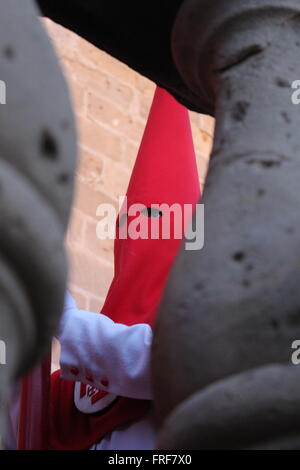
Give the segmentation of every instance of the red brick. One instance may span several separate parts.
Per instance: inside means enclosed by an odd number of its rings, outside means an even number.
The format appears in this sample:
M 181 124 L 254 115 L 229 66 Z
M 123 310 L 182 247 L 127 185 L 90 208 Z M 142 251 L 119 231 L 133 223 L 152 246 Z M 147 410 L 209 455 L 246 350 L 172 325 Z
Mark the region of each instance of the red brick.
M 87 99 L 87 116 L 91 119 L 104 124 L 127 137 L 138 142 L 141 140 L 144 131 L 145 123 L 129 114 L 123 112 L 116 106 L 112 102 L 97 96 L 89 92 Z
M 103 155 L 111 158 L 118 161 L 122 160 L 123 150 L 123 138 L 117 135 L 87 118 L 79 117 L 78 121 L 78 125 L 80 141 L 81 145 L 91 150 L 95 153 L 99 153 Z
M 100 260 L 94 256 L 86 252 L 77 250 L 72 256 L 70 264 L 70 279 L 71 283 L 85 290 L 94 295 L 101 297 L 105 297 L 113 276 L 113 266 Z
M 203 114 L 199 115 L 200 120 L 199 127 L 205 132 L 211 136 L 215 135 L 214 134 L 215 124 L 215 120 L 213 117 L 206 115 L 201 115 Z
M 87 184 L 77 180 L 75 192 L 74 207 L 78 209 L 85 214 L 95 219 L 96 219 L 96 215 L 97 209 L 100 204 L 107 203 L 112 204 L 117 209 L 118 205 L 117 202 L 101 191 L 96 191 L 91 187 Z
M 61 57 L 65 56 L 70 58 L 75 57 L 76 35 L 69 30 L 54 22 L 47 18 L 42 19 L 43 24 L 47 31 L 57 52 L 57 54 Z
M 81 63 L 77 61 L 69 61 L 66 57 L 63 62 L 65 67 L 83 87 L 88 91 L 90 91 L 99 96 L 109 96 L 110 99 L 124 110 L 128 109 L 133 98 L 133 92 L 132 88 L 121 82 L 115 77 L 113 77 L 106 73 L 101 67 L 95 68 Z
M 60 345 L 57 339 L 54 338 L 52 342 L 52 358 L 51 371 L 52 373 L 60 368 L 59 360 L 60 358 Z
M 190 110 L 189 115 L 191 123 L 193 123 L 195 126 L 200 128 L 201 127 L 200 124 L 202 122 L 200 116 L 200 114 L 195 112 L 191 112 Z
M 80 292 L 76 289 L 76 286 L 68 286 L 68 289 L 75 300 L 78 308 L 83 310 L 87 309 L 88 305 L 88 299 L 87 295 Z
M 72 102 L 73 106 L 76 111 L 77 114 L 84 114 L 85 110 L 85 90 L 72 76 L 68 76 L 68 83 Z
M 88 310 L 92 312 L 101 313 L 101 309 L 102 309 L 105 299 L 100 297 L 98 297 L 90 296 L 88 306 Z
M 80 211 L 73 208 L 69 224 L 67 235 L 67 242 L 71 247 L 74 245 L 83 245 L 85 218 L 83 214 Z
M 97 189 L 102 181 L 103 175 L 102 176 L 103 170 L 103 158 L 98 155 L 94 154 L 86 148 L 81 148 L 80 151 L 79 166 L 78 164 L 77 174 L 80 181 L 87 184 L 91 187 Z
M 153 95 L 156 87 L 154 83 L 150 80 L 142 75 L 136 74 L 135 85 L 136 89 L 144 93 L 152 94 Z
M 200 152 L 205 155 L 210 156 L 212 148 L 213 140 L 211 136 L 198 127 L 196 127 L 192 122 L 192 131 L 195 150 Z
M 199 177 L 200 181 L 205 181 L 206 176 L 208 168 L 209 163 L 209 159 L 208 157 L 197 152 L 196 154 L 197 162 Z
M 118 79 L 131 86 L 134 87 L 136 79 L 136 74 L 133 70 L 123 63 L 119 61 L 103 51 L 100 50 L 83 39 L 76 51 L 76 57 L 78 61 L 92 68 L 98 68 L 107 72 L 113 77 L 117 77 Z
M 123 158 L 123 163 L 126 168 L 131 172 L 135 163 L 139 148 L 138 144 L 128 140 L 125 141 L 125 146 Z
M 102 183 L 99 187 L 105 194 L 107 194 L 113 198 L 118 200 L 118 198 L 125 195 L 131 174 L 124 166 L 120 165 L 109 159 L 105 159 L 104 166 L 103 174 Z
M 139 114 L 141 118 L 145 121 L 147 120 L 152 102 L 153 98 L 153 93 L 151 90 L 151 93 L 141 93 L 139 97 Z
M 101 258 L 113 264 L 114 260 L 113 255 L 114 240 L 108 239 L 103 240 L 98 238 L 96 231 L 97 225 L 100 219 L 96 221 L 92 220 L 88 220 L 85 228 L 84 237 L 84 244 L 85 248 L 96 256 L 96 257 Z

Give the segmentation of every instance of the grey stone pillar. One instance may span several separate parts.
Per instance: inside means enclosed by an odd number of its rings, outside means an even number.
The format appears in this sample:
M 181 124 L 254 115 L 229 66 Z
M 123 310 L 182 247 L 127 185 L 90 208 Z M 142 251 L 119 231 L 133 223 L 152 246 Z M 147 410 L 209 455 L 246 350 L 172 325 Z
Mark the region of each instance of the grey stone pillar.
M 201 251 L 181 251 L 169 280 L 156 325 L 153 353 L 153 381 L 157 411 L 162 425 L 159 447 L 172 449 L 213 448 L 300 448 L 300 413 L 298 393 L 299 369 L 291 364 L 292 342 L 300 337 L 300 190 L 300 108 L 291 103 L 291 83 L 300 77 L 300 3 L 295 0 L 214 0 L 186 0 L 177 17 L 173 32 L 173 53 L 180 73 L 191 89 L 216 114 L 216 132 L 212 158 L 203 200 L 205 207 L 205 245 Z
M 0 22 L 0 77 L 2 89 L 6 91 L 6 104 L 0 104 L 0 325 L 0 340 L 6 344 L 6 365 L 0 365 L 0 410 L 3 411 L 8 384 L 27 370 L 49 347 L 62 310 L 66 277 L 66 261 L 63 243 L 73 192 L 73 179 L 76 157 L 76 142 L 73 116 L 67 88 L 57 58 L 38 17 L 38 10 L 32 0 L 2 0 Z

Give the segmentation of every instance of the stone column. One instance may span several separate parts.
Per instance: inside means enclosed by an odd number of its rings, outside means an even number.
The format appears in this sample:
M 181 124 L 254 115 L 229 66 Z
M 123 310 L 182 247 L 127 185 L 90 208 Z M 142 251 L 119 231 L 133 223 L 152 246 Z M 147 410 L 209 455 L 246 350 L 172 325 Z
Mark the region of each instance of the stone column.
M 300 370 L 291 364 L 292 342 L 300 337 L 300 189 L 300 108 L 292 104 L 292 82 L 300 77 L 300 3 L 295 0 L 202 0 L 186 0 L 177 17 L 173 31 L 173 53 L 179 71 L 188 85 L 216 116 L 216 132 L 212 158 L 203 200 L 205 207 L 205 245 L 201 251 L 185 251 L 183 247 L 174 267 L 161 306 L 156 326 L 153 353 L 153 381 L 156 405 L 162 428 L 159 447 L 172 449 L 239 448 L 300 448 L 300 408 L 298 387 Z
M 8 384 L 27 370 L 50 347 L 52 335 L 57 327 L 63 304 L 66 275 L 66 261 L 63 244 L 72 197 L 76 150 L 74 122 L 67 87 L 54 51 L 40 22 L 35 2 L 29 0 L 1 2 L 0 33 L 0 78 L 3 90 L 6 86 L 6 104 L 0 104 L 0 325 L 0 339 L 6 348 L 6 364 L 0 364 L 0 410 L 3 411 Z

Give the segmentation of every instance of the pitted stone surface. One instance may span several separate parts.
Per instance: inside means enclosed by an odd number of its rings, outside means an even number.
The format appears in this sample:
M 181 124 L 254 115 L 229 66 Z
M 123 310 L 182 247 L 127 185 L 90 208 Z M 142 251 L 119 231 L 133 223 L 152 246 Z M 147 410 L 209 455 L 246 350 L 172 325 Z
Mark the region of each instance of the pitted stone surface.
M 208 97 L 216 113 L 216 130 L 214 148 L 203 200 L 205 207 L 205 244 L 201 251 L 181 251 L 169 280 L 156 325 L 153 352 L 153 384 L 157 410 L 162 424 L 171 413 L 176 442 L 204 448 L 214 441 L 221 445 L 221 439 L 214 433 L 214 423 L 207 415 L 206 425 L 211 431 L 211 441 L 197 440 L 201 406 L 203 388 L 219 382 L 221 391 L 207 398 L 211 407 L 217 405 L 222 411 L 222 380 L 274 363 L 291 363 L 291 343 L 300 337 L 300 264 L 299 223 L 300 193 L 299 137 L 300 111 L 291 101 L 291 83 L 300 76 L 299 54 L 300 36 L 300 4 L 295 1 L 246 1 L 232 0 L 225 3 L 216 1 L 206 2 L 187 1 L 178 15 L 173 37 L 173 49 L 180 72 L 195 93 Z M 284 424 L 285 411 L 283 402 L 282 415 L 278 415 L 278 436 L 266 433 L 263 437 L 266 445 L 273 447 L 279 435 L 288 447 L 294 446 L 293 428 L 287 429 Z M 184 401 L 189 412 L 194 405 L 195 421 L 191 423 L 187 441 L 176 431 L 188 425 L 179 409 Z M 266 402 L 270 392 L 270 369 L 266 368 L 256 389 L 259 399 Z M 254 421 L 251 430 L 258 433 L 263 419 L 253 408 Z M 170 426 L 166 424 L 161 442 L 175 442 L 168 434 Z M 243 443 L 246 447 L 252 445 L 250 433 Z M 297 376 L 297 368 L 291 368 L 288 377 Z M 244 418 L 236 402 L 238 420 Z M 229 433 L 234 415 L 227 419 Z M 233 439 L 230 443 L 233 447 L 240 445 Z M 189 397 L 196 395 L 196 401 L 189 402 Z M 287 376 L 279 369 L 283 382 Z M 289 387 L 284 390 L 288 401 Z M 295 414 L 300 404 L 295 401 Z
M 159 448 L 164 449 L 255 449 L 279 450 L 300 448 L 300 400 L 298 390 L 298 385 L 300 377 L 300 369 L 290 365 L 283 365 L 275 364 L 250 371 L 218 381 L 213 384 L 194 394 L 176 408 L 167 420 L 160 437 Z
M 73 179 L 76 157 L 76 143 L 74 121 L 66 85 L 54 51 L 41 25 L 35 3 L 30 0 L 11 0 L 2 5 L 0 24 L 0 79 L 6 83 L 7 103 L 0 106 L 0 212 L 1 216 L 0 233 L 0 339 L 5 341 L 7 346 L 7 365 L 0 368 L 0 407 L 5 394 L 4 389 L 13 378 L 28 369 L 49 347 L 62 310 L 66 277 L 66 262 L 63 245 L 64 233 L 67 224 L 73 190 Z

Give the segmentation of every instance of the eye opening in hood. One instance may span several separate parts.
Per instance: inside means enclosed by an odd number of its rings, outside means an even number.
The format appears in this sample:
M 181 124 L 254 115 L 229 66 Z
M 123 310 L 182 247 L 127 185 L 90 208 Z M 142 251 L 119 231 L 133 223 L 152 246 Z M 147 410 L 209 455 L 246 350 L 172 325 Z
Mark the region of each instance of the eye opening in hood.
M 147 217 L 151 218 L 155 218 L 162 217 L 162 211 L 161 211 L 157 208 L 147 207 L 141 211 L 141 214 Z

